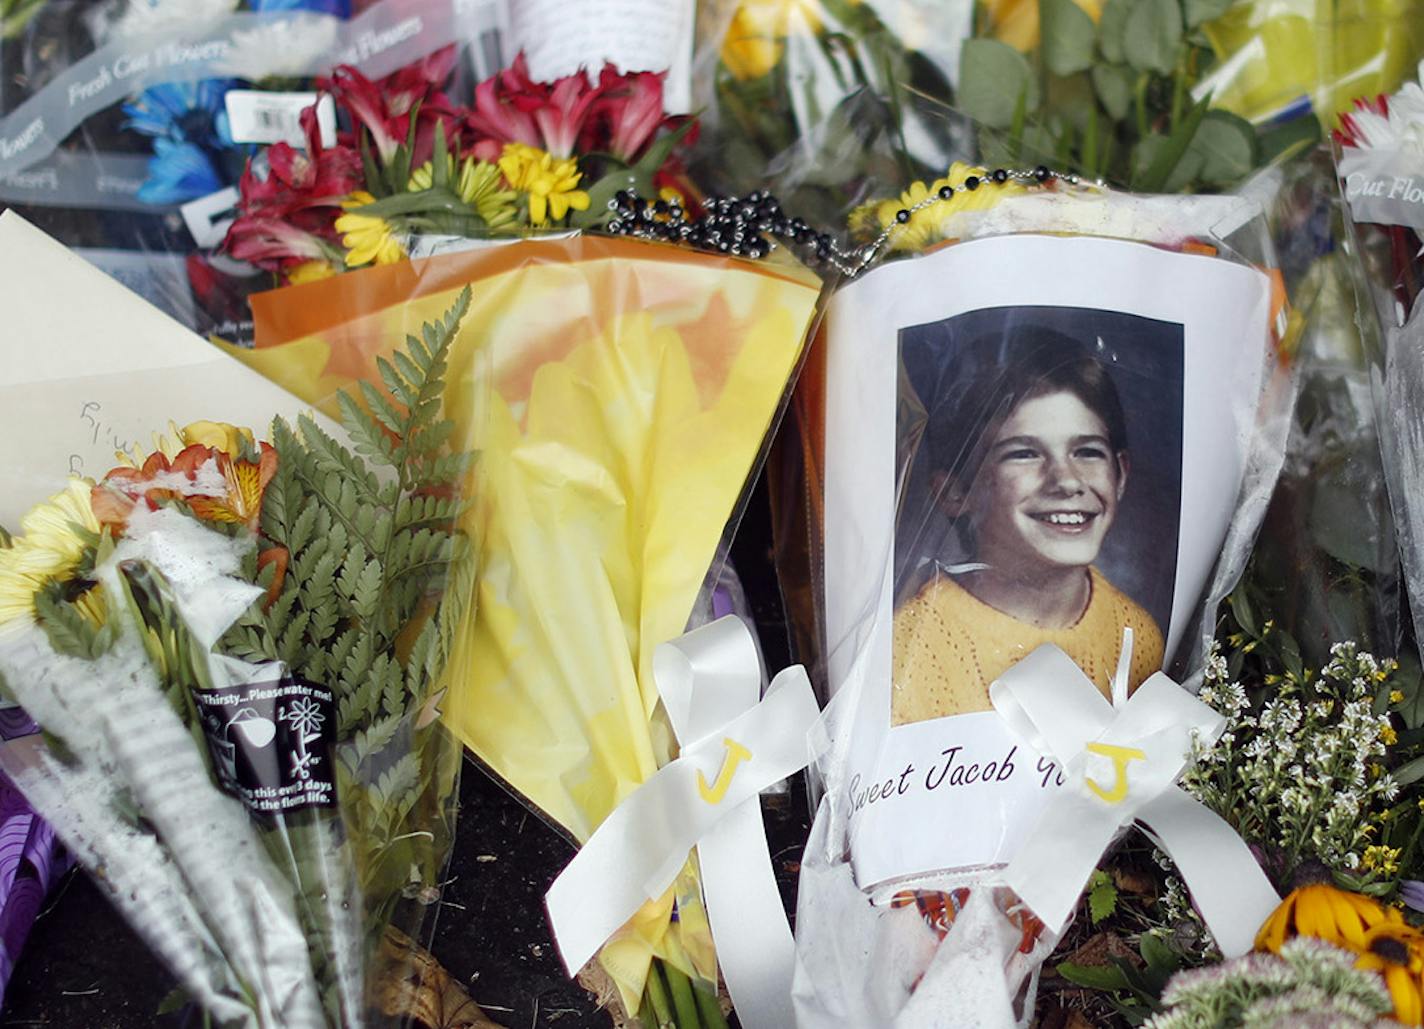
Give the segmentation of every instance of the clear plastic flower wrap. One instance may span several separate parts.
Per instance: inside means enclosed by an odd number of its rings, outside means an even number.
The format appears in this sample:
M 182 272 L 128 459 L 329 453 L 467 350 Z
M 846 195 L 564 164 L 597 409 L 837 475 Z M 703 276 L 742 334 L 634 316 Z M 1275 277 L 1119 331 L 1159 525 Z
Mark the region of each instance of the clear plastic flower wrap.
M 146 413 L 155 441 L 122 448 L 110 470 L 78 478 L 24 514 L 0 555 L 0 680 L 44 732 L 0 747 L 0 764 L 174 974 L 186 994 L 222 1024 L 304 1026 L 404 1024 L 413 940 L 422 940 L 452 841 L 460 746 L 440 724 L 436 707 L 448 684 L 465 674 L 451 647 L 474 599 L 475 510 L 466 487 L 483 378 L 479 361 L 452 359 L 468 293 L 422 328 L 381 369 L 380 387 L 365 382 L 331 399 L 341 424 L 315 414 L 178 327 L 9 214 L 3 222 L 9 258 L 46 276 L 52 289 L 86 291 L 101 307 L 77 316 L 90 333 L 109 319 L 110 345 L 136 367 L 75 378 L 96 431 L 67 441 L 98 461 L 113 432 Z M 202 353 L 187 368 L 196 393 L 207 389 L 195 367 L 215 358 L 222 394 L 212 412 L 278 415 L 255 431 L 212 420 L 164 428 L 163 409 L 187 410 L 193 399 L 134 386 L 163 381 L 140 367 L 174 338 Z M 35 466 L 53 452 L 41 446 L 9 469 L 9 509 L 45 482 L 62 486 L 67 468 Z M 10 297 L 6 301 L 17 321 L 48 318 L 46 296 Z M 80 368 L 87 338 L 61 336 L 55 360 Z
M 486 354 L 494 374 L 479 470 L 483 534 L 479 612 L 459 638 L 459 662 L 468 669 L 443 704 L 447 722 L 486 766 L 568 837 L 582 846 L 626 798 L 675 758 L 680 750 L 653 674 L 653 650 L 687 630 L 715 573 L 724 536 L 731 531 L 819 309 L 822 282 L 795 262 L 747 261 L 640 241 L 586 236 L 513 242 L 369 268 L 255 297 L 257 344 L 242 360 L 312 401 L 370 370 L 370 359 L 399 345 L 404 333 L 467 285 L 474 293 L 460 352 Z M 681 854 L 674 886 L 650 900 L 599 952 L 628 1009 L 642 1008 L 684 1026 L 716 1023 L 717 964 L 696 865 Z
M 1284 292 L 1260 205 L 1243 197 L 1146 197 L 960 166 L 891 225 L 925 253 L 873 269 L 834 296 L 795 400 L 796 422 L 773 465 L 781 563 L 800 649 L 829 696 L 818 769 L 824 786 L 803 865 L 798 905 L 799 1024 L 1000 1025 L 1031 1016 L 1034 978 L 1053 936 L 998 878 L 1053 803 L 1063 770 L 990 700 L 990 686 L 1042 644 L 1055 644 L 1105 698 L 1116 678 L 1113 710 L 1148 676 L 1166 667 L 1184 680 L 1199 669 L 1215 626 L 1216 607 L 1240 575 L 1280 468 L 1295 382 L 1277 346 L 1286 331 Z M 1124 660 L 1124 628 L 1132 630 L 1131 662 Z
M 1335 138 L 1337 170 L 1343 191 L 1347 230 L 1352 252 L 1362 334 L 1365 340 L 1385 474 L 1398 535 L 1398 553 L 1410 602 L 1415 640 L 1420 639 L 1421 607 L 1418 598 L 1424 595 L 1424 524 L 1418 504 L 1424 469 L 1420 462 L 1419 402 L 1424 385 L 1419 294 L 1422 270 L 1420 234 L 1424 229 L 1424 144 L 1424 89 L 1413 80 L 1392 95 L 1357 99 L 1355 111 L 1341 117 Z
M 973 4 L 828 0 L 719 0 L 700 5 L 693 88 L 704 126 L 700 159 L 694 169 L 700 182 L 713 192 L 741 195 L 756 189 L 770 189 L 792 210 L 816 225 L 834 225 L 871 190 L 942 167 L 965 135 L 964 123 L 945 117 L 958 71 L 961 45 L 971 31 Z
M 22 5 L 0 39 L 0 64 L 7 70 L 0 102 L 0 199 L 198 333 L 251 341 L 246 295 L 273 284 L 259 269 L 217 253 L 237 199 L 236 187 L 261 145 L 284 141 L 300 151 L 307 144 L 299 113 L 316 101 L 317 79 L 348 63 L 376 82 L 445 49 L 439 89 L 450 70 L 482 77 L 495 18 L 491 4 L 425 0 L 125 0 L 99 3 L 43 0 Z M 339 128 L 330 99 L 318 107 L 319 136 L 331 146 Z

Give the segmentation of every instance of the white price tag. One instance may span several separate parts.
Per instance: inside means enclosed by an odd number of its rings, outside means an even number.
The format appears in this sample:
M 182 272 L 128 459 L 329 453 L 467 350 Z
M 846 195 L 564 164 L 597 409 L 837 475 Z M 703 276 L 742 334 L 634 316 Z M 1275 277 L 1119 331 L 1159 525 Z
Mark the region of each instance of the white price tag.
M 267 92 L 255 90 L 229 90 L 224 98 L 233 142 L 265 144 L 285 142 L 294 147 L 305 149 L 306 140 L 300 124 L 301 113 L 315 103 L 317 107 L 317 121 L 321 146 L 330 147 L 336 143 L 336 117 L 333 99 L 330 95 L 313 92 Z

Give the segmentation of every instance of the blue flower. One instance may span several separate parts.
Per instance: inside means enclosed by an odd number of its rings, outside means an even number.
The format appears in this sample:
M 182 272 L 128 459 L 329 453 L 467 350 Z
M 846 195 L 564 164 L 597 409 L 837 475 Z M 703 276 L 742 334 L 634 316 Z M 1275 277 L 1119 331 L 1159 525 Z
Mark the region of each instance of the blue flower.
M 227 186 L 232 176 L 223 174 L 223 166 L 234 165 L 239 169 L 247 148 L 237 148 L 231 137 L 224 102 L 227 91 L 237 85 L 236 80 L 218 79 L 184 83 L 164 83 L 149 88 L 133 101 L 124 105 L 124 127 L 153 138 L 154 154 L 148 165 L 149 176 L 137 195 L 143 202 L 158 204 L 182 203 L 206 195 Z
M 1405 905 L 1416 911 L 1424 912 L 1424 882 L 1417 880 L 1402 880 L 1400 895 Z
M 344 19 L 350 17 L 350 0 L 249 0 L 249 9 L 257 13 L 296 11 L 309 11 L 337 16 Z
M 154 141 L 154 155 L 148 163 L 148 176 L 136 194 L 143 203 L 159 205 L 178 204 L 216 192 L 228 185 L 206 150 L 192 143 L 159 138 Z

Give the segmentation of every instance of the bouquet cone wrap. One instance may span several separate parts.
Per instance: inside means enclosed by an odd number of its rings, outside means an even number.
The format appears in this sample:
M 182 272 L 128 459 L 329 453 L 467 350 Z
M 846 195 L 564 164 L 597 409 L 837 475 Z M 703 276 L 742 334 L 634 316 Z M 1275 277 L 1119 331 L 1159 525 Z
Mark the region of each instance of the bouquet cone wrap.
M 577 238 L 514 244 L 380 268 L 271 294 L 257 303 L 258 348 L 242 359 L 292 391 L 316 401 L 347 380 L 372 376 L 369 362 L 467 283 L 474 291 L 467 331 L 451 361 L 456 384 L 461 366 L 487 361 L 494 385 L 488 406 L 462 415 L 484 420 L 480 613 L 461 636 L 455 665 L 461 670 L 442 706 L 449 726 L 492 770 L 577 841 L 584 841 L 615 807 L 671 757 L 674 744 L 650 673 L 653 649 L 682 633 L 778 413 L 820 296 L 820 282 L 803 270 L 707 257 L 632 241 Z M 603 961 L 635 1007 L 653 954 L 707 980 L 716 974 L 694 877 L 685 873 L 668 898 L 648 906 L 603 952 Z M 668 932 L 673 895 L 679 907 L 674 931 Z

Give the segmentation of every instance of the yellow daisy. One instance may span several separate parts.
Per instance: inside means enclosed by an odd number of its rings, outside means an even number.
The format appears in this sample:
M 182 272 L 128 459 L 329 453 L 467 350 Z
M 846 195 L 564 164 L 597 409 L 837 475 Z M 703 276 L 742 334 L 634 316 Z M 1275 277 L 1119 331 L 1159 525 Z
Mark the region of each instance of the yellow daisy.
M 852 232 L 861 237 L 872 237 L 889 229 L 888 249 L 902 251 L 919 251 L 945 239 L 943 227 L 947 219 L 957 213 L 991 208 L 1005 198 L 1026 192 L 1027 187 L 1019 181 L 1011 179 L 1001 184 L 985 182 L 986 169 L 955 161 L 945 176 L 928 185 L 917 180 L 897 198 L 868 202 L 852 212 L 849 223 Z M 901 210 L 911 212 L 908 221 L 900 223 L 897 216 Z M 938 199 L 946 186 L 953 192 L 947 199 Z M 915 206 L 933 198 L 935 202 L 915 211 Z M 972 190 L 964 184 L 972 178 L 977 181 Z
M 347 213 L 336 219 L 335 228 L 343 234 L 342 243 L 347 248 L 346 263 L 350 268 L 371 263 L 382 264 L 398 263 L 406 256 L 389 223 L 381 217 L 360 214 L 359 209 L 375 202 L 375 198 L 368 192 L 356 191 L 341 205 Z
M 68 579 L 77 568 L 86 550 L 85 530 L 97 534 L 101 528 L 90 507 L 92 482 L 74 477 L 63 491 L 34 507 L 22 520 L 20 534 L 9 548 L 0 549 L 0 624 L 34 614 L 34 596 L 49 583 Z M 103 621 L 103 606 L 90 590 L 79 602 L 80 609 L 97 624 Z
M 498 165 L 505 178 L 514 189 L 527 194 L 531 224 L 543 226 L 551 217 L 555 221 L 561 221 L 570 210 L 588 210 L 590 200 L 587 193 L 576 188 L 581 177 L 576 158 L 555 159 L 547 152 L 524 144 L 510 143 L 505 146 Z

